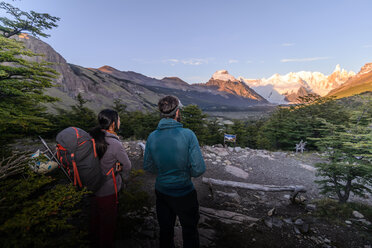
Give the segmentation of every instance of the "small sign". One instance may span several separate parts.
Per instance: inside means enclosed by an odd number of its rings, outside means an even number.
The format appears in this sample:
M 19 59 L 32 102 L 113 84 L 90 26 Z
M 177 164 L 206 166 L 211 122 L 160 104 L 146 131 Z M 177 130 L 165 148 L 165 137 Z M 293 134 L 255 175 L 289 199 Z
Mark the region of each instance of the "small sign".
M 224 142 L 234 142 L 235 144 L 236 140 L 236 135 L 226 134 L 224 134 Z

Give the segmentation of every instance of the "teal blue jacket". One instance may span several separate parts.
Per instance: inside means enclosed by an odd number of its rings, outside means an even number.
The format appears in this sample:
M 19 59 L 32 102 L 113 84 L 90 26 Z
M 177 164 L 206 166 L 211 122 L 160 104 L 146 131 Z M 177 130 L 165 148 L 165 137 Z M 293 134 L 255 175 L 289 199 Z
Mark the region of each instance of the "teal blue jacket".
M 191 179 L 191 177 L 198 177 L 205 172 L 205 165 L 199 145 L 198 141 L 193 131 L 189 129 L 183 128 L 183 125 L 173 119 L 167 118 L 162 118 L 159 123 L 157 129 L 150 134 L 147 140 L 144 157 L 144 161 L 143 166 L 144 170 L 157 174 L 155 189 L 164 194 L 172 196 L 183 196 L 190 192 L 194 189 Z

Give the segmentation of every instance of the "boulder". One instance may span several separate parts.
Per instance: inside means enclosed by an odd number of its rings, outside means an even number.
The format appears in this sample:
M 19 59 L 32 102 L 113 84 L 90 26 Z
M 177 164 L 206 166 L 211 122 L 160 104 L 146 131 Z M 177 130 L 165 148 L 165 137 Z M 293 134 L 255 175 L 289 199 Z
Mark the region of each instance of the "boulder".
M 362 219 L 364 218 L 364 214 L 363 216 L 360 212 L 356 211 L 353 211 L 352 214 L 355 218 Z
M 240 147 L 236 147 L 234 148 L 235 152 L 239 152 L 242 151 L 242 148 Z
M 293 223 L 296 225 L 303 225 L 304 223 L 302 219 L 298 219 Z

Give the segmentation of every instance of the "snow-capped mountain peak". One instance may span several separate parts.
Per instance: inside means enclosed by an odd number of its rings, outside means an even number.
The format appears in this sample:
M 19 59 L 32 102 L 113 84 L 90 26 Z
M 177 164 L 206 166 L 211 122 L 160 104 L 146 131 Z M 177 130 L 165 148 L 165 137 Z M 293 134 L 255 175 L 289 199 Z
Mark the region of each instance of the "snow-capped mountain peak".
M 229 74 L 227 70 L 219 70 L 217 71 L 212 75 L 212 79 L 226 81 L 234 81 L 232 82 L 238 81 L 235 77 Z
M 333 72 L 333 73 L 338 72 L 342 71 L 341 70 L 341 68 L 339 64 L 337 64 Z
M 287 97 L 287 100 L 293 101 L 302 94 L 306 93 L 314 93 L 324 97 L 328 92 L 342 84 L 355 75 L 355 73 L 351 71 L 347 72 L 346 70 L 342 69 L 340 65 L 336 65 L 335 69 L 332 74 L 327 76 L 319 72 L 302 71 L 296 72 L 290 72 L 284 75 L 281 75 L 277 73 L 268 78 L 264 78 L 259 80 L 246 79 L 242 77 L 238 77 L 240 81 L 244 82 L 258 92 L 261 96 L 272 96 L 274 91 L 282 95 Z M 276 100 L 265 98 L 272 102 L 281 103 L 283 99 L 276 97 Z M 273 87 L 261 87 L 270 85 Z M 269 90 L 271 92 L 265 92 Z

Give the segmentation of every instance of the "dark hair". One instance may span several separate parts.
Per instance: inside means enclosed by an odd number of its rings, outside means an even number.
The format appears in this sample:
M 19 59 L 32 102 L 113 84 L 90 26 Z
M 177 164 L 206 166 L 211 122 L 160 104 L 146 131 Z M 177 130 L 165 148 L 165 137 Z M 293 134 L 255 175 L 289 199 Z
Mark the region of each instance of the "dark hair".
M 105 139 L 105 132 L 101 130 L 108 130 L 112 123 L 115 123 L 115 130 L 117 130 L 117 126 L 119 117 L 118 113 L 114 110 L 108 109 L 103 109 L 98 115 L 98 126 L 93 129 L 90 133 L 93 138 L 95 139 L 97 155 L 98 155 L 99 159 L 101 159 L 105 153 L 108 145 Z
M 163 117 L 175 118 L 176 114 L 176 112 L 173 113 L 175 114 L 170 114 L 178 107 L 179 103 L 179 99 L 177 97 L 173 96 L 167 96 L 159 100 L 158 105 L 159 110 L 161 113 Z

